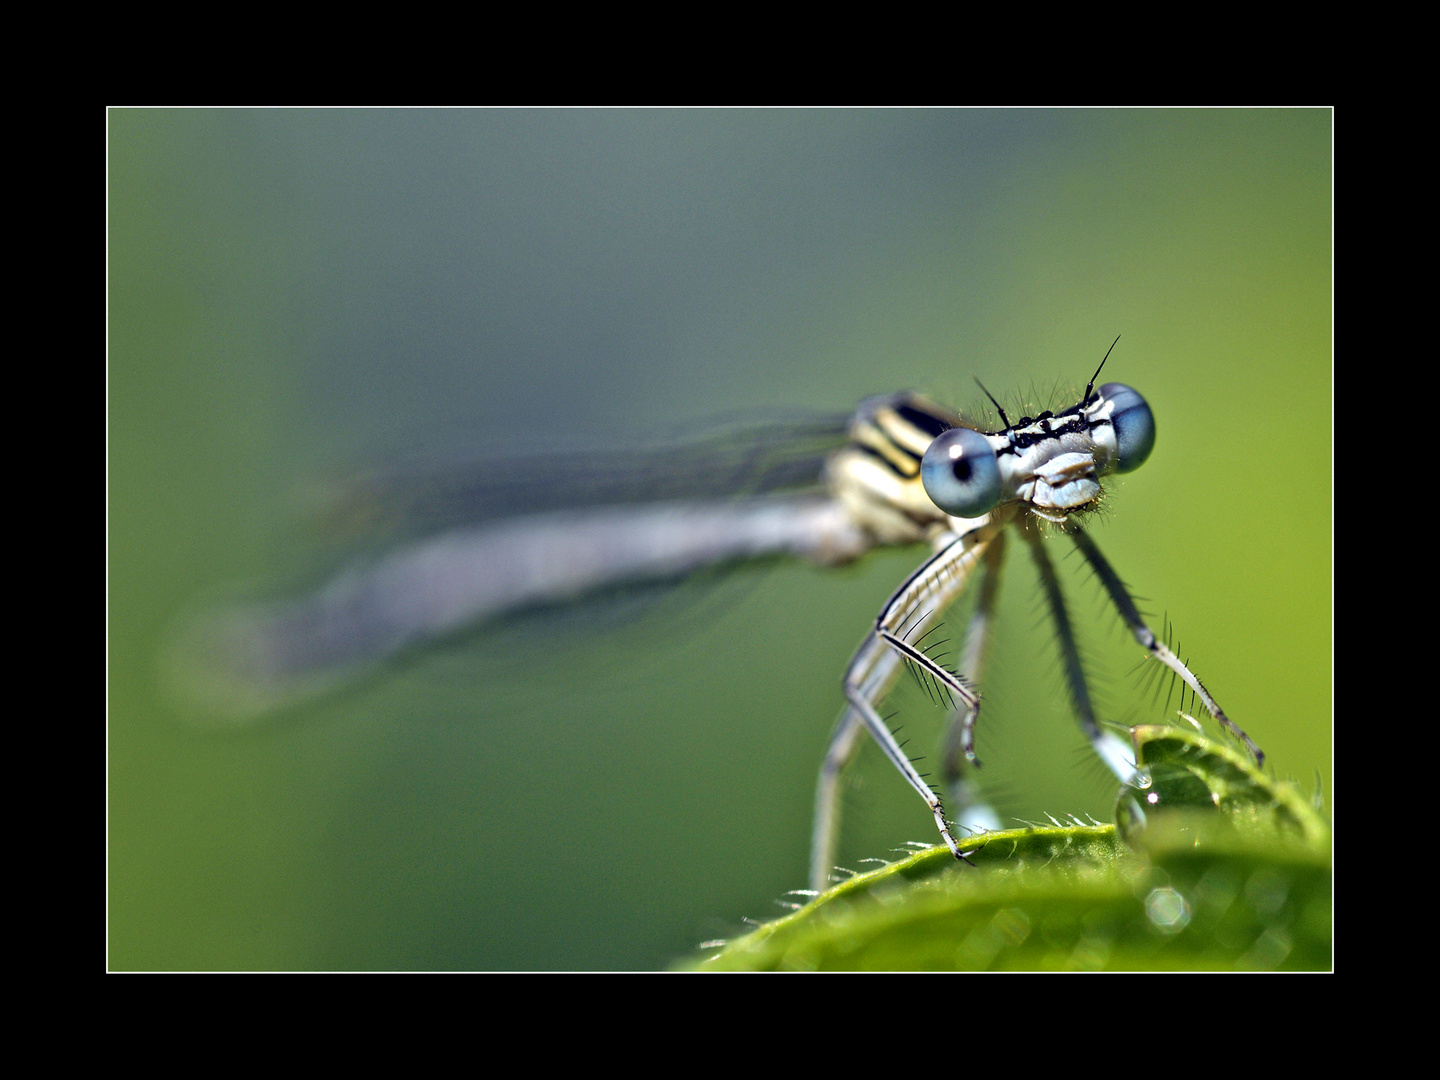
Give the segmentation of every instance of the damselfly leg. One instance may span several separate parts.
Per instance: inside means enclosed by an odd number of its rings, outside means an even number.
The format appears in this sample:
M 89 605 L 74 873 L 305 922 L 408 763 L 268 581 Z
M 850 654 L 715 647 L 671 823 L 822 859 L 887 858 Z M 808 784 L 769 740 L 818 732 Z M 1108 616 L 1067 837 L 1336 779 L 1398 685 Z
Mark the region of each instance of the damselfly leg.
M 1093 567 L 1120 614 L 1140 645 L 1156 660 L 1172 670 L 1199 698 L 1213 718 L 1244 744 L 1259 765 L 1264 763 L 1264 753 L 1239 726 L 1229 719 L 1195 675 L 1144 622 L 1121 580 L 1087 534 L 1078 528 L 1071 533 L 1071 537 L 1087 561 Z
M 821 770 L 812 847 L 811 888 L 819 889 L 828 885 L 838 827 L 838 781 L 843 770 L 853 756 L 861 727 L 870 732 L 891 762 L 928 804 L 942 837 L 957 858 L 963 858 L 938 793 L 919 774 L 876 709 L 908 662 L 956 700 L 956 724 L 965 753 L 974 758 L 970 736 L 980 700 L 965 678 L 929 657 L 923 641 L 968 583 L 971 575 L 986 559 L 991 544 L 1000 537 L 1001 521 L 959 536 L 945 532 L 938 539 L 944 547 L 892 596 L 848 668 L 843 688 L 849 704 L 836 729 Z

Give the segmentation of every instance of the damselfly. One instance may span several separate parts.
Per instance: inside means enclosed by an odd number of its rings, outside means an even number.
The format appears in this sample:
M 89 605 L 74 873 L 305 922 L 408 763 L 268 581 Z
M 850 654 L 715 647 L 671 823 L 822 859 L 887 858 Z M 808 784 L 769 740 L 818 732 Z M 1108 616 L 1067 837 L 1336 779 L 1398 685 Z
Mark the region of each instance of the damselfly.
M 1102 498 L 1102 477 L 1139 468 L 1153 451 L 1156 429 L 1151 410 L 1138 392 L 1118 382 L 1095 386 L 1109 351 L 1076 405 L 1011 421 L 992 396 L 1003 427 L 984 432 L 915 393 L 905 392 L 864 400 L 846 424 L 787 425 L 783 447 L 770 429 L 677 452 L 639 453 L 603 469 L 583 458 L 551 459 L 540 469 L 401 470 L 369 475 L 353 491 L 431 529 L 341 573 L 315 592 L 297 599 L 214 610 L 184 630 L 172 665 L 190 693 L 241 719 L 323 690 L 387 659 L 473 626 L 530 608 L 570 601 L 610 586 L 680 578 L 722 564 L 786 554 L 824 565 L 847 564 L 875 547 L 926 543 L 934 553 L 884 604 L 841 680 L 845 704 L 820 771 L 812 839 L 811 884 L 828 884 L 838 829 L 839 780 L 866 731 L 929 808 L 945 844 L 964 859 L 942 796 L 916 771 L 878 709 L 906 665 L 952 703 L 940 760 L 944 795 L 961 808 L 969 802 L 963 763 L 975 763 L 974 733 L 981 706 L 977 675 L 994 614 L 997 586 L 1009 533 L 1018 534 L 1035 563 L 1052 617 L 1073 712 L 1096 754 L 1122 782 L 1134 779 L 1134 765 L 1124 741 L 1100 728 L 1058 577 L 1046 549 L 1045 532 L 1061 532 L 1075 544 L 1143 650 L 1176 675 L 1215 718 L 1263 761 L 1262 753 L 1226 715 L 1194 674 L 1146 624 L 1124 584 L 1079 522 Z M 977 579 L 978 595 L 958 664 L 948 666 L 935 657 L 933 633 L 947 609 Z M 482 506 L 492 519 L 465 523 Z M 748 494 L 727 495 L 743 477 Z M 612 478 L 629 477 L 623 492 Z

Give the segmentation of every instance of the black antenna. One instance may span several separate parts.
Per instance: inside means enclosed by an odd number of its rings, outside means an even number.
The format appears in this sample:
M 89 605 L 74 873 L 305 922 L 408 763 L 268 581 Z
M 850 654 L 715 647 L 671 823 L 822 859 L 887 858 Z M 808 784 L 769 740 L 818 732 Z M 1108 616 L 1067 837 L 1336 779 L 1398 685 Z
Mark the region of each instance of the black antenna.
M 1117 335 L 1117 337 L 1105 355 L 1100 365 L 1091 379 L 1082 398 L 1082 406 L 1088 402 L 1096 380 L 1109 356 L 1113 349 L 1120 339 L 1121 335 Z
M 1006 430 L 1009 430 L 1011 426 L 1003 408 L 993 395 L 983 385 L 976 376 L 975 380 L 978 385 L 995 406 L 1004 425 Z

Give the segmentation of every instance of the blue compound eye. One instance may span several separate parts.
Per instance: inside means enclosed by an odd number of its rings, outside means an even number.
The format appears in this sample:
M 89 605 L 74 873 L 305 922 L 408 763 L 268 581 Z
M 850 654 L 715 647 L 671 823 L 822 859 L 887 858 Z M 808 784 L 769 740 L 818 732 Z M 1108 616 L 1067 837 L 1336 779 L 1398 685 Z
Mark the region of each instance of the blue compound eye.
M 1156 436 L 1156 426 L 1150 407 L 1138 392 L 1124 384 L 1110 383 L 1099 387 L 1099 396 L 1113 402 L 1111 421 L 1115 431 L 1118 453 L 1118 457 L 1112 471 L 1122 473 L 1133 471 L 1147 460 L 1153 449 Z
M 1000 501 L 1002 490 L 1000 471 L 995 452 L 986 438 L 978 432 L 967 428 L 953 428 L 939 435 L 926 450 L 921 466 L 922 484 L 933 503 L 947 514 L 957 517 L 972 518 L 985 514 Z

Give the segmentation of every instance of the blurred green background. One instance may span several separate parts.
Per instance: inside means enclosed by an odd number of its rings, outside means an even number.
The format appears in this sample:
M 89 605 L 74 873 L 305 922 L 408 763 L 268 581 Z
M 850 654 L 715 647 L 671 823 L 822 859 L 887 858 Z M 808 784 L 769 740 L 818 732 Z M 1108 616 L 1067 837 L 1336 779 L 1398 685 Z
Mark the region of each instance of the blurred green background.
M 775 898 L 804 884 L 814 775 L 840 704 L 840 673 L 879 607 L 924 551 L 884 552 L 840 573 L 780 565 L 612 624 L 550 622 L 485 634 L 434 651 L 343 694 L 237 733 L 208 729 L 160 690 L 156 656 L 173 621 L 207 597 L 297 572 L 311 555 L 293 495 L 325 471 L 413 450 L 615 446 L 726 413 L 775 407 L 844 412 L 866 395 L 912 386 L 958 407 L 976 401 L 975 376 L 1009 399 L 1081 387 L 1118 332 L 1106 378 L 1135 385 L 1153 405 L 1160 435 L 1150 464 L 1116 484 L 1096 539 L 1157 620 L 1174 620 L 1182 653 L 1282 775 L 1321 785 L 1332 807 L 1331 113 L 1312 111 L 275 111 L 111 111 L 109 118 L 109 961 L 111 968 L 653 968 L 780 912 Z M 1012 547 L 979 737 L 983 784 L 1010 817 L 1087 812 L 1108 821 L 1113 794 L 1070 718 L 1034 575 L 1022 551 Z M 936 836 L 925 807 L 868 746 L 845 804 L 844 865 Z M 1071 574 L 1067 583 L 1106 718 L 1130 723 L 1164 716 L 1132 670 L 1138 657 L 1093 587 Z M 914 695 L 897 699 L 907 731 L 928 748 L 943 717 Z

